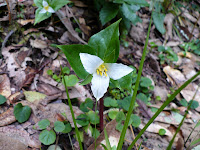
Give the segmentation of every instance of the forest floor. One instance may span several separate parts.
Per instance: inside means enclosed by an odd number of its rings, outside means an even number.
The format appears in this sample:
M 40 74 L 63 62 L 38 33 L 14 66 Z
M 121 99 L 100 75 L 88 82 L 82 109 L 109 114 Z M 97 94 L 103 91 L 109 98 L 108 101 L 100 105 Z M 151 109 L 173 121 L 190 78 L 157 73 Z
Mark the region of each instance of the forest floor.
M 0 150 L 7 150 L 40 149 L 46 149 L 49 147 L 44 145 L 39 141 L 39 135 L 41 131 L 34 128 L 38 121 L 46 118 L 52 122 L 63 119 L 61 114 L 66 113 L 69 123 L 74 127 L 68 104 L 64 102 L 67 97 L 64 86 L 60 80 L 60 65 L 70 67 L 70 74 L 75 74 L 69 64 L 63 53 L 53 45 L 86 44 L 91 36 L 109 25 L 102 27 L 97 11 L 94 10 L 93 5 L 86 1 L 72 0 L 74 5 L 61 8 L 58 13 L 53 14 L 50 18 L 34 25 L 34 15 L 36 8 L 31 0 L 18 1 L 10 0 L 10 10 L 9 11 L 5 0 L 0 0 L 0 41 L 1 45 L 0 58 L 0 94 L 7 98 L 6 103 L 0 105 Z M 123 148 L 126 149 L 130 145 L 134 138 L 163 103 L 175 90 L 194 75 L 200 70 L 200 29 L 200 17 L 199 10 L 192 9 L 192 5 L 200 5 L 193 0 L 191 3 L 181 3 L 186 7 L 181 7 L 180 16 L 175 16 L 170 13 L 166 14 L 164 24 L 166 30 L 165 34 L 161 34 L 156 28 L 154 24 L 151 25 L 150 38 L 149 37 L 148 52 L 144 64 L 142 76 L 150 79 L 153 88 L 148 90 L 146 94 L 148 98 L 146 103 L 137 99 L 137 106 L 134 112 L 140 117 L 141 121 L 138 127 L 130 126 L 127 131 Z M 187 102 L 193 99 L 198 103 L 200 102 L 200 90 L 199 88 L 200 78 L 198 77 L 175 97 L 175 99 L 166 107 L 137 142 L 133 149 L 137 149 L 141 142 L 141 149 L 150 150 L 165 150 L 176 131 L 180 123 L 187 108 Z M 136 13 L 143 21 L 132 26 L 126 37 L 121 40 L 119 57 L 117 62 L 134 66 L 138 71 L 146 37 L 151 13 L 146 6 Z M 188 148 L 191 142 L 200 139 L 199 131 L 200 130 L 198 125 L 186 143 L 188 137 L 200 119 L 200 107 L 197 103 L 195 108 L 190 110 L 174 141 L 173 149 L 182 150 Z M 83 113 L 80 109 L 80 104 L 84 102 L 86 98 L 90 98 L 95 102 L 91 92 L 90 85 L 83 86 L 78 84 L 69 88 L 69 94 L 72 101 L 75 117 Z M 56 144 L 63 150 L 72 149 L 69 137 L 71 138 L 74 149 L 79 149 L 73 130 L 68 134 L 57 134 Z M 28 121 L 21 123 L 17 122 L 13 113 L 14 107 L 18 102 L 28 106 L 32 109 L 32 113 Z M 115 136 L 118 142 L 121 133 L 115 129 L 116 122 L 110 120 L 105 110 L 104 117 L 104 124 L 110 136 Z M 94 144 L 94 138 L 88 133 L 82 131 L 84 149 L 91 149 Z M 114 98 L 110 88 L 104 98 L 109 97 Z M 160 128 L 166 131 L 163 136 L 159 134 Z M 55 77 L 48 75 L 48 70 L 52 70 Z M 191 149 L 199 144 L 200 142 L 197 142 L 188 149 Z M 62 21 L 58 18 L 59 14 L 63 15 Z M 100 135 L 98 140 L 102 142 L 102 136 Z M 165 46 L 163 51 L 161 46 Z M 124 90 L 119 93 L 123 94 Z

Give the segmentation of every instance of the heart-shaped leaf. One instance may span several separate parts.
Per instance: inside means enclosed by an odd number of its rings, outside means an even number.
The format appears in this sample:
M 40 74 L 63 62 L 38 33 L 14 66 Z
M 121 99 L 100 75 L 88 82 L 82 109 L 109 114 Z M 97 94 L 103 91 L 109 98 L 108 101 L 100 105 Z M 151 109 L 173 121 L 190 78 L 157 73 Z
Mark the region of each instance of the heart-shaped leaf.
M 45 145 L 49 145 L 54 143 L 56 139 L 56 134 L 53 130 L 47 131 L 49 130 L 44 130 L 40 133 L 39 138 L 39 140 Z
M 0 95 L 0 105 L 6 102 L 7 99 L 5 99 L 7 98 L 2 95 Z
M 28 120 L 30 116 L 31 112 L 31 108 L 28 106 L 24 106 L 20 103 L 17 103 L 19 104 L 15 105 L 14 109 L 14 113 L 16 120 L 20 123 L 22 123 Z

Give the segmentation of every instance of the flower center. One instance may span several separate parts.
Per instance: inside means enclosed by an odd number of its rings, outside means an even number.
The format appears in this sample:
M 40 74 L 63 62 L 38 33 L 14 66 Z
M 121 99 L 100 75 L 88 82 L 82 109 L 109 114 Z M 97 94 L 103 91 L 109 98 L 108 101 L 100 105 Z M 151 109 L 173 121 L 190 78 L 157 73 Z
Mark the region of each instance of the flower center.
M 48 5 L 43 8 L 47 11 L 48 11 L 49 7 L 49 5 Z
M 99 66 L 96 71 L 98 75 L 105 76 L 107 77 L 107 73 L 106 72 L 108 71 L 105 66 L 104 64 L 103 64 Z

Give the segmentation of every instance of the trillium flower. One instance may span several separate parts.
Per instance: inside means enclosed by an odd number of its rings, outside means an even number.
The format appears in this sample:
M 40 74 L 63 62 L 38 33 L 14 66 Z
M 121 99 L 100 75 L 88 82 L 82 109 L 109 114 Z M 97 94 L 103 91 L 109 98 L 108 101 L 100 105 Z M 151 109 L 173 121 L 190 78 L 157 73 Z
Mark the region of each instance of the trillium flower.
M 83 66 L 87 72 L 93 75 L 93 77 L 91 81 L 92 85 L 91 88 L 94 96 L 97 100 L 98 101 L 106 92 L 109 85 L 109 82 L 110 78 L 117 80 L 133 71 L 133 69 L 125 65 L 116 63 L 104 63 L 104 61 L 100 58 L 98 56 L 92 55 L 85 53 L 80 53 L 80 58 L 83 65 Z
M 39 13 L 47 13 L 45 12 L 54 13 L 55 12 L 52 7 L 50 7 L 48 3 L 45 1 L 42 2 L 43 6 L 43 7 Z

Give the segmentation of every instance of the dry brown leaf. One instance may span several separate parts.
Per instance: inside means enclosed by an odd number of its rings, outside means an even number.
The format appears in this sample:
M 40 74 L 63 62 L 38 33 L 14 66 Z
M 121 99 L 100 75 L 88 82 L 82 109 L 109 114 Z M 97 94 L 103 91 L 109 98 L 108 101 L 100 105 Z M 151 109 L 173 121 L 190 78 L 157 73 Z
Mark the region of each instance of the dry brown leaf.
M 170 13 L 171 14 L 166 14 L 164 21 L 164 22 L 167 26 L 166 40 L 167 42 L 168 39 L 172 39 L 173 35 L 172 37 L 172 28 L 174 17 L 174 15 Z
M 41 146 L 41 142 L 39 140 L 39 134 L 31 135 L 25 130 L 22 128 L 19 129 L 17 126 L 9 125 L 11 126 L 0 127 L 0 137 L 4 137 L 3 136 L 6 138 L 5 136 L 7 136 L 22 143 L 27 146 L 29 146 L 33 148 L 40 148 Z
M 16 121 L 15 117 L 13 113 L 14 110 L 13 107 L 10 107 L 7 111 L 1 114 L 0 115 L 0 126 L 5 126 L 10 124 Z
M 107 131 L 109 142 L 110 140 L 110 142 L 112 148 L 114 145 L 117 147 L 119 140 L 120 136 L 120 132 L 116 130 L 116 126 L 117 124 L 116 120 L 113 120 L 107 124 L 105 128 L 106 132 Z M 98 145 L 97 148 L 99 150 L 104 150 L 104 148 L 99 144 L 101 143 L 105 145 L 106 145 L 105 137 L 104 132 L 101 132 L 100 136 L 96 139 L 96 144 Z M 94 150 L 95 148 L 94 149 L 95 145 L 95 141 L 93 144 L 91 144 L 87 150 Z
M 34 40 L 30 39 L 30 43 L 33 48 L 36 48 L 43 49 L 48 47 L 47 43 L 44 41 L 37 39 Z
M 10 81 L 7 75 L 5 74 L 1 75 L 0 76 L 0 94 L 6 97 L 7 99 L 11 94 Z
M 17 20 L 18 23 L 23 26 L 28 24 L 29 23 L 34 24 L 34 19 L 28 19 L 26 20 L 21 19 Z

